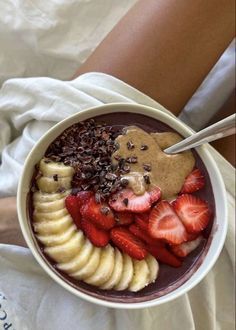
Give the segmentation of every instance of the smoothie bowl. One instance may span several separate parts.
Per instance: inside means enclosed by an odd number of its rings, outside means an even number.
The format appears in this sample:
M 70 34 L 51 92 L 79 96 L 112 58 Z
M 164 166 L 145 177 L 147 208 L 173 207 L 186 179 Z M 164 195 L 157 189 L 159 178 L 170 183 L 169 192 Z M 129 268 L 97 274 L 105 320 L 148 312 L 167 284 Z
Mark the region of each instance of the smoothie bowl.
M 161 111 L 145 106 L 126 104 L 111 104 L 89 109 L 69 117 L 52 128 L 39 140 L 26 159 L 18 190 L 18 215 L 22 231 L 26 241 L 37 261 L 54 280 L 66 289 L 77 296 L 101 305 L 118 308 L 140 308 L 154 306 L 175 299 L 195 286 L 213 266 L 223 246 L 227 229 L 226 193 L 221 176 L 206 146 L 176 155 L 166 155 L 163 150 L 191 134 L 191 130 L 173 117 Z

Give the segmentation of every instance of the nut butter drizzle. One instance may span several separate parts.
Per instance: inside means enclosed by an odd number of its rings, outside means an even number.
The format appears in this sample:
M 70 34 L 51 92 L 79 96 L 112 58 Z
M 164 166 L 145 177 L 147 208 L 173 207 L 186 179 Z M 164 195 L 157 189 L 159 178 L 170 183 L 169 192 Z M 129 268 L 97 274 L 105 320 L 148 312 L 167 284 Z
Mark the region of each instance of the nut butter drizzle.
M 182 154 L 170 155 L 165 154 L 162 149 L 163 149 L 181 140 L 181 137 L 177 134 L 172 132 L 158 133 L 153 133 L 149 134 L 140 128 L 135 126 L 129 126 L 124 130 L 124 134 L 118 136 L 115 140 L 119 147 L 112 155 L 112 160 L 115 165 L 118 159 L 130 159 L 129 166 L 129 173 L 121 175 L 129 181 L 128 185 L 137 195 L 141 195 L 147 190 L 152 189 L 153 186 L 158 186 L 162 192 L 162 198 L 169 199 L 177 195 L 180 191 L 186 177 L 192 170 L 195 164 L 195 160 L 191 151 L 180 153 Z

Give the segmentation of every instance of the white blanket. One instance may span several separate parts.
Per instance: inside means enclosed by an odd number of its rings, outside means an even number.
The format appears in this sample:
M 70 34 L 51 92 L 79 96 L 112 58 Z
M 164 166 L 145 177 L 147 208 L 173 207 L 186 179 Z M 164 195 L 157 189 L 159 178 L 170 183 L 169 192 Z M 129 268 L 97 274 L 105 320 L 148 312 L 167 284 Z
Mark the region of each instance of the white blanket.
M 67 329 L 104 330 L 119 329 L 140 330 L 162 329 L 211 330 L 233 330 L 233 299 L 234 227 L 233 168 L 221 157 L 212 150 L 225 180 L 228 191 L 228 204 L 230 216 L 230 224 L 225 247 L 215 267 L 201 283 L 188 294 L 171 303 L 155 308 L 138 311 L 112 310 L 96 306 L 76 298 L 59 287 L 41 270 L 34 260 L 29 250 L 22 248 L 0 244 L 0 329 L 41 330 Z M 69 79 L 116 23 L 137 0 L 1 0 L 0 5 L 0 85 L 9 78 L 44 76 L 65 80 Z M 112 102 L 136 102 L 158 107 L 157 103 L 126 85 L 109 77 L 90 73 L 72 82 L 64 83 L 58 80 L 44 78 L 32 79 L 19 79 L 6 82 L 0 93 L 0 154 L 2 158 L 2 164 L 0 168 L 0 196 L 15 195 L 18 180 L 24 159 L 35 141 L 54 123 L 73 113 L 94 105 Z M 185 121 L 194 124 L 195 129 L 202 127 L 224 102 L 234 88 L 234 43 L 222 57 L 211 73 L 186 107 L 182 116 Z
M 0 326 L 4 324 L 11 324 L 14 329 L 44 330 L 61 329 L 93 329 L 102 330 L 121 329 L 150 330 L 155 328 L 177 330 L 191 330 L 197 329 L 216 330 L 220 329 L 233 330 L 233 283 L 234 275 L 233 271 L 234 259 L 234 202 L 232 181 L 234 177 L 233 168 L 220 156 L 212 150 L 214 156 L 224 177 L 228 193 L 229 222 L 230 224 L 225 247 L 219 259 L 213 269 L 200 284 L 189 293 L 174 301 L 158 307 L 136 311 L 113 310 L 96 306 L 73 296 L 61 288 L 49 278 L 34 260 L 28 249 L 0 244 L 0 307 Z M 64 82 L 47 78 L 32 78 L 6 81 L 0 93 L 0 117 L 4 122 L 4 127 L 11 125 L 14 136 L 18 138 L 4 149 L 2 156 L 2 165 L 0 169 L 0 195 L 14 194 L 25 157 L 41 135 L 56 122 L 83 109 L 96 105 L 113 102 L 135 102 L 163 109 L 159 104 L 128 85 L 112 77 L 96 73 L 91 73 L 81 76 L 72 82 Z M 6 319 L 1 321 L 1 315 L 6 315 Z

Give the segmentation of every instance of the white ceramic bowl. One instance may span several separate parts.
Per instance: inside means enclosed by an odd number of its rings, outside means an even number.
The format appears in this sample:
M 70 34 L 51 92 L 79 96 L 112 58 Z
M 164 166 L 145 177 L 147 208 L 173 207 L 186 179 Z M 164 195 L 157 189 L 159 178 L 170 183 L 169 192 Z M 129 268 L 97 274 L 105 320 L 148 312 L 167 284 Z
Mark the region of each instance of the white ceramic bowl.
M 197 151 L 205 166 L 209 174 L 215 201 L 215 216 L 211 233 L 211 243 L 202 262 L 197 270 L 191 274 L 188 280 L 181 285 L 170 292 L 160 297 L 146 301 L 138 302 L 134 301 L 130 303 L 109 301 L 105 299 L 101 299 L 79 290 L 59 276 L 47 262 L 40 252 L 33 234 L 30 223 L 27 204 L 29 190 L 35 164 L 42 158 L 49 144 L 57 137 L 68 127 L 77 122 L 82 121 L 100 115 L 118 112 L 128 112 L 142 114 L 151 117 L 168 125 L 185 137 L 193 133 L 187 126 L 175 118 L 163 112 L 147 106 L 119 103 L 115 103 L 88 109 L 69 117 L 53 127 L 37 142 L 25 161 L 23 172 L 18 186 L 17 203 L 19 221 L 25 239 L 34 256 L 43 269 L 60 285 L 70 292 L 79 297 L 94 303 L 105 306 L 116 308 L 123 308 L 130 309 L 150 307 L 170 301 L 180 296 L 188 291 L 198 284 L 214 265 L 222 249 L 225 240 L 227 229 L 227 215 L 226 194 L 224 184 L 220 173 L 209 151 L 207 146 L 198 147 Z

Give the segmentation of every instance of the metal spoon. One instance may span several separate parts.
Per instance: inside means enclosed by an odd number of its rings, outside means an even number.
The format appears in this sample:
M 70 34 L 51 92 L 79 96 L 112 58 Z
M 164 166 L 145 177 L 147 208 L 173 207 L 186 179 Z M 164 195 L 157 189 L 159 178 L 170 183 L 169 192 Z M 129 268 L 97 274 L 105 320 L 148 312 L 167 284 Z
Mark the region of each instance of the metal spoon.
M 169 147 L 164 150 L 165 153 L 170 154 L 175 154 L 180 152 L 185 151 L 198 146 L 202 144 L 210 142 L 236 133 L 236 128 L 235 123 L 236 115 L 234 114 L 212 125 L 207 127 L 200 131 L 188 137 L 182 141 L 173 145 L 173 146 Z

